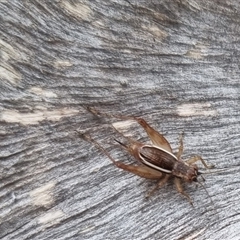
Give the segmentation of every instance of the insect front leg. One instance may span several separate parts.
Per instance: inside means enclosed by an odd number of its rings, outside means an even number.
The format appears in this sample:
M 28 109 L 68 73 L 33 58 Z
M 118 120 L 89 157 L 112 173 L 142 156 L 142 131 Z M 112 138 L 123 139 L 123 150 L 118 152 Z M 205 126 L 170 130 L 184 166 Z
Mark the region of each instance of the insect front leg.
M 174 180 L 175 185 L 178 192 L 187 198 L 190 204 L 193 205 L 192 199 L 190 198 L 188 194 L 184 192 L 181 182 L 181 179 L 175 177 Z
M 187 163 L 191 165 L 192 164 L 198 161 L 201 161 L 202 163 L 205 167 L 206 168 L 210 169 L 214 167 L 214 165 L 207 165 L 206 162 L 201 158 L 203 157 L 196 155 L 198 156 L 195 156 L 186 161 Z

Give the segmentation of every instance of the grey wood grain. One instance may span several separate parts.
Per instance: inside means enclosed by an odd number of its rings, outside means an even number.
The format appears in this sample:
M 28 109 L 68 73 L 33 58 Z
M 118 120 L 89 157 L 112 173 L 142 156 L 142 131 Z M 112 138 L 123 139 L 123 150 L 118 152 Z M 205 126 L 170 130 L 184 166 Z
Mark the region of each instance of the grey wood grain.
M 17 239 L 203 239 L 239 239 L 240 231 L 239 182 L 240 122 L 240 82 L 239 78 L 240 48 L 240 7 L 238 1 L 212 1 L 208 0 L 164 1 L 20 1 L 0 1 L 0 60 L 0 206 L 0 238 L 4 240 Z M 117 161 L 134 162 L 118 145 L 113 139 L 122 137 L 112 127 L 120 120 L 95 117 L 86 110 L 85 106 L 92 106 L 103 112 L 142 117 L 165 135 L 176 151 L 179 133 L 185 132 L 183 160 L 197 154 L 216 166 L 213 171 L 224 171 L 205 175 L 204 185 L 212 198 L 213 204 L 201 186 L 185 184 L 185 189 L 194 201 L 194 208 L 176 190 L 171 181 L 146 201 L 145 194 L 155 186 L 155 182 L 140 178 L 117 168 L 91 144 L 80 138 L 76 131 L 86 132 L 105 147 Z M 146 134 L 136 123 L 118 123 L 122 132 L 143 142 L 148 142 Z

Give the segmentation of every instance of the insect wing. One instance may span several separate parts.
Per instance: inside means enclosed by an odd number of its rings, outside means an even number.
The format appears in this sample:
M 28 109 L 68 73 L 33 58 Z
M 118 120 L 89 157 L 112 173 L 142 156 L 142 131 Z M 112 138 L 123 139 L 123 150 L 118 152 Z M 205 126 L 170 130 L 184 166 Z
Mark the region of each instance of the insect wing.
M 139 153 L 141 161 L 143 164 L 156 170 L 158 170 L 167 173 L 171 173 L 175 164 L 177 160 L 176 156 L 169 152 L 164 149 L 154 146 L 143 145 Z
M 140 125 L 144 128 L 152 142 L 152 143 L 160 148 L 164 149 L 169 152 L 172 152 L 172 149 L 169 143 L 163 135 L 151 127 L 144 119 L 140 118 L 137 119 L 137 120 Z

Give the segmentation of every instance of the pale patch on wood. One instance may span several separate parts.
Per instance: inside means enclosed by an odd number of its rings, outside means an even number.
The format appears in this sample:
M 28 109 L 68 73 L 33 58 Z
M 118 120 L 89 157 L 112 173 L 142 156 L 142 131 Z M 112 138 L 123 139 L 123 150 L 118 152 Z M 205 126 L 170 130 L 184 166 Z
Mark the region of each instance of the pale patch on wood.
M 38 218 L 38 222 L 39 224 L 43 224 L 45 228 L 48 227 L 58 224 L 62 220 L 65 215 L 63 212 L 64 211 L 58 210 L 53 210 L 43 215 Z
M 191 104 L 183 104 L 177 107 L 177 114 L 180 116 L 185 116 L 183 117 L 192 116 L 215 116 L 217 115 L 217 111 L 211 109 L 211 104 L 207 103 L 195 103 Z
M 45 185 L 35 189 L 30 192 L 30 194 L 29 194 L 32 200 L 33 205 L 40 206 L 48 207 L 49 206 L 54 203 L 53 192 L 54 188 L 56 184 L 56 182 L 52 182 L 54 181 L 50 182 Z
M 33 87 L 29 89 L 29 92 L 33 93 L 37 95 L 49 98 L 56 98 L 57 96 L 58 95 L 54 93 L 54 92 L 46 90 L 41 89 L 43 88 L 37 87 Z
M 18 82 L 21 78 L 21 74 L 14 70 L 10 65 L 6 64 L 3 64 L 6 66 L 2 67 L 0 65 L 0 77 L 1 79 L 5 79 L 9 81 L 10 83 L 15 85 L 15 84 L 19 83 Z
M 15 50 L 12 45 L 8 44 L 7 42 L 2 40 L 1 38 L 0 40 L 0 44 L 1 54 L 1 58 L 5 61 L 6 61 L 10 59 L 20 59 L 20 55 L 21 56 L 18 52 L 16 48 Z
M 192 235 L 183 239 L 187 240 L 194 240 L 195 239 L 203 233 L 206 229 L 207 228 L 205 228 L 198 230 L 199 231 L 192 233 L 194 234 L 190 234 Z
M 10 83 L 14 85 L 18 83 L 19 79 L 20 81 L 22 77 L 20 73 L 14 69 L 11 65 L 7 64 L 10 59 L 14 59 L 15 60 L 20 59 L 20 55 L 21 56 L 16 49 L 14 49 L 11 45 L 4 41 L 0 39 L 1 58 L 0 75 L 0 79 L 5 79 L 9 81 Z
M 129 131 L 129 127 L 130 129 L 131 125 L 136 124 L 136 121 L 132 120 L 127 120 L 123 121 L 120 121 L 113 123 L 112 124 L 113 127 L 119 132 L 123 134 L 124 134 L 124 136 L 128 137 L 132 137 L 132 133 L 133 132 Z
M 86 21 L 90 21 L 91 15 L 93 14 L 91 9 L 85 4 L 77 2 L 76 1 L 73 5 L 73 2 L 65 1 L 61 1 L 61 3 L 60 3 L 63 8 L 66 9 L 69 14 Z
M 120 121 L 113 123 L 112 124 L 112 125 L 115 129 L 119 131 L 122 130 L 129 128 L 131 125 L 136 124 L 136 121 L 132 120 L 127 120 L 125 121 Z
M 67 60 L 59 60 L 61 59 L 57 60 L 53 63 L 54 67 L 60 69 L 69 67 L 73 65 L 73 63 Z
M 7 110 L 3 111 L 0 117 L 0 121 L 1 120 L 8 122 L 16 122 L 20 123 L 24 125 L 30 125 L 37 124 L 41 121 L 45 120 L 54 121 L 58 121 L 63 117 L 69 117 L 75 115 L 79 113 L 79 110 L 66 108 L 55 110 L 48 110 L 44 108 L 40 109 L 42 108 L 39 107 L 40 110 L 36 110 L 30 113 L 20 113 L 19 111 L 15 110 Z
M 183 0 L 181 3 L 184 5 L 188 6 L 191 10 L 196 11 L 194 10 L 200 11 L 202 9 L 196 1 L 192 0 Z
M 197 44 L 191 49 L 186 53 L 186 57 L 187 56 L 194 59 L 201 59 L 205 57 L 206 55 L 207 57 L 207 53 L 208 47 L 205 45 L 199 43 Z
M 143 25 L 142 28 L 145 30 L 143 31 L 147 31 L 149 32 L 153 35 L 159 38 L 164 39 L 169 35 L 164 31 L 160 29 L 156 26 L 147 26 Z
M 92 22 L 92 25 L 98 27 L 102 27 L 100 28 L 105 27 L 105 25 L 102 21 L 101 22 L 98 18 L 98 20 Z
M 79 233 L 86 233 L 91 231 L 95 229 L 97 227 L 95 226 L 88 226 L 83 229 L 79 231 L 81 232 Z

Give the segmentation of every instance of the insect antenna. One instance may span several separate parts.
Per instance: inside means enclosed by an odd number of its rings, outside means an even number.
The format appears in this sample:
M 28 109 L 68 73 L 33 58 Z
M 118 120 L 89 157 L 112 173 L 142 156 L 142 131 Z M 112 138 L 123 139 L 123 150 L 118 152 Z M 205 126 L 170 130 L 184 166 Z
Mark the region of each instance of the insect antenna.
M 210 199 L 211 203 L 214 205 L 213 201 L 209 193 L 204 185 L 200 182 L 198 182 L 203 188 Z
M 197 180 L 197 179 L 196 177 L 195 182 L 196 182 L 201 185 L 204 190 L 209 198 L 211 203 L 213 206 L 215 211 L 217 212 L 217 210 L 216 209 L 213 201 L 212 198 L 206 188 L 201 182 Z M 202 178 L 204 182 L 205 180 L 203 176 L 201 175 L 205 173 L 203 173 L 198 171 L 197 175 L 200 175 Z
M 205 173 L 198 171 L 197 174 L 199 177 L 200 175 L 203 180 L 204 182 L 205 180 L 205 178 L 201 175 Z
M 128 148 L 127 145 L 126 145 L 123 143 L 114 138 L 114 140 L 126 149 Z
M 227 171 L 225 169 L 221 169 L 221 170 L 212 171 L 208 172 L 210 171 L 206 172 L 199 172 L 198 170 L 198 175 L 201 175 L 202 178 L 202 175 L 211 174 L 222 172 Z
M 89 135 L 87 134 L 83 134 L 78 132 L 81 137 L 85 139 L 85 140 L 94 144 L 96 148 L 97 148 L 104 154 L 117 166 L 118 166 L 118 164 L 108 152 L 95 140 Z

